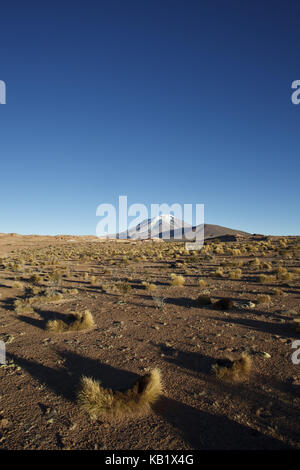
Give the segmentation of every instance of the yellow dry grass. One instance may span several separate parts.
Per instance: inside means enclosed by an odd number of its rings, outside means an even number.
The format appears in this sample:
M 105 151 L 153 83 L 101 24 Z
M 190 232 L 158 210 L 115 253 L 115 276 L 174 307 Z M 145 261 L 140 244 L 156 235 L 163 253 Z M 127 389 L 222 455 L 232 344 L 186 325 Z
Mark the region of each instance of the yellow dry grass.
M 215 374 L 218 379 L 231 382 L 232 381 L 239 381 L 246 377 L 251 371 L 252 362 L 250 357 L 244 353 L 241 355 L 240 359 L 236 360 L 226 359 L 222 360 L 218 360 L 216 364 L 214 364 L 212 368 Z
M 159 369 L 153 369 L 150 373 L 139 378 L 132 388 L 124 392 L 118 391 L 114 391 L 110 389 L 102 387 L 100 382 L 88 377 L 82 377 L 80 387 L 78 394 L 78 401 L 79 407 L 88 413 L 92 419 L 96 419 L 101 415 L 121 415 L 136 414 L 148 409 L 150 405 L 156 401 L 161 393 L 161 375 Z
M 59 332 L 59 333 L 71 331 L 80 331 L 92 328 L 95 325 L 93 317 L 89 310 L 87 310 L 82 314 L 78 313 L 72 315 L 73 319 L 69 322 L 61 320 L 50 320 L 47 322 L 46 329 L 52 332 Z
M 185 281 L 184 277 L 180 275 L 174 275 L 170 277 L 172 278 L 171 285 L 173 286 L 182 287 L 184 285 Z

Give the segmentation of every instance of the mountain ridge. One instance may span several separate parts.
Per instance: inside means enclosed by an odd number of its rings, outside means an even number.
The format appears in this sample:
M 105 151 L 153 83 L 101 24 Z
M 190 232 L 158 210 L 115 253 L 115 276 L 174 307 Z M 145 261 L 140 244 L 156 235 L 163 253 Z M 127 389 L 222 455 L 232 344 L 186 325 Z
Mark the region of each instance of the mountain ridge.
M 228 236 L 247 236 L 252 235 L 247 232 L 213 224 L 200 224 L 196 226 L 193 226 L 169 214 L 164 214 L 150 219 L 146 219 L 135 226 L 128 229 L 115 235 L 117 239 L 131 239 L 136 240 L 155 239 L 160 238 L 166 240 L 171 240 L 182 241 L 189 240 L 189 237 L 193 231 L 199 238 L 204 229 L 204 239 L 207 239 Z M 183 228 L 185 233 L 183 235 Z

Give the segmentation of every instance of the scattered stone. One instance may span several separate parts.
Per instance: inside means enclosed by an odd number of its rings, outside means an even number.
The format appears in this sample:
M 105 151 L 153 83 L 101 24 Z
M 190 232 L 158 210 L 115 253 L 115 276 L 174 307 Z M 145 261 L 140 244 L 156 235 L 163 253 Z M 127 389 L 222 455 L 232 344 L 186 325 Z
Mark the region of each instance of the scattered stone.
M 241 303 L 240 307 L 243 309 L 251 309 L 255 308 L 256 304 L 255 303 L 251 301 L 246 301 L 248 302 Z

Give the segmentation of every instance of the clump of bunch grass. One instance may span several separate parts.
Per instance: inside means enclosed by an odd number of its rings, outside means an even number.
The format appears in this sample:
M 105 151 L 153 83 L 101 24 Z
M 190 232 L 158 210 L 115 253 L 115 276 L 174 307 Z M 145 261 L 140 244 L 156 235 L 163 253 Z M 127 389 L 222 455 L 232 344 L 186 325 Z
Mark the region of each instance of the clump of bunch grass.
M 273 294 L 273 295 L 277 296 L 281 296 L 284 295 L 284 291 L 282 289 L 278 288 L 274 288 L 272 292 Z
M 179 275 L 171 274 L 171 284 L 172 286 L 181 287 L 183 286 L 185 282 L 185 278 L 181 275 Z
M 85 310 L 83 314 L 79 313 L 73 314 L 72 315 L 69 321 L 58 320 L 56 319 L 47 321 L 46 330 L 53 332 L 58 332 L 60 333 L 72 331 L 80 331 L 88 329 L 93 328 L 95 324 L 93 317 L 89 310 Z
M 63 300 L 63 294 L 60 292 L 47 292 L 43 295 L 38 297 L 37 300 L 39 300 L 42 302 L 48 303 L 49 302 L 58 302 L 62 300 Z
M 264 284 L 273 283 L 276 281 L 276 277 L 273 275 L 268 275 L 262 274 L 258 276 L 258 280 L 259 282 Z
M 292 281 L 294 278 L 294 274 L 289 272 L 282 272 L 277 275 L 278 280 L 283 281 Z
M 259 267 L 260 265 L 260 260 L 257 258 L 252 259 L 254 260 L 249 261 L 249 266 L 254 267 Z
M 122 265 L 127 266 L 129 263 L 129 261 L 127 257 L 125 256 L 120 260 L 120 264 L 124 264 Z
M 274 271 L 277 275 L 277 279 L 280 281 L 292 281 L 294 277 L 294 275 L 293 273 L 289 273 L 287 269 L 282 266 L 280 266 Z
M 212 367 L 212 369 L 218 379 L 229 382 L 235 381 L 239 381 L 243 379 L 248 376 L 251 370 L 252 363 L 251 358 L 246 354 L 244 352 L 238 360 L 232 360 L 228 358 L 224 359 L 217 360 L 216 363 Z
M 29 282 L 32 284 L 37 285 L 41 284 L 42 280 L 42 277 L 38 274 L 36 273 L 31 276 L 30 275 Z
M 26 313 L 33 313 L 34 311 L 31 304 L 30 299 L 16 299 L 14 303 L 15 311 L 18 315 Z
M 161 375 L 159 369 L 154 369 L 149 373 L 139 378 L 132 388 L 124 392 L 116 391 L 102 387 L 100 382 L 88 377 L 82 377 L 80 385 L 80 389 L 77 396 L 79 407 L 88 413 L 92 419 L 96 419 L 102 415 L 109 415 L 120 416 L 124 415 L 137 414 L 148 409 L 150 405 L 156 401 L 161 393 Z
M 242 270 L 240 269 L 237 269 L 229 271 L 229 279 L 240 279 L 242 276 Z
M 79 292 L 77 288 L 69 288 L 68 290 L 67 288 L 67 293 L 73 295 L 79 294 L 77 293 Z
M 207 282 L 203 279 L 199 279 L 198 281 L 198 285 L 202 288 L 206 287 L 207 286 Z
M 36 295 L 40 293 L 40 292 L 44 290 L 41 287 L 37 286 L 27 286 L 29 287 L 25 287 L 25 294 L 28 295 Z
M 13 288 L 18 289 L 23 289 L 23 284 L 19 281 L 15 281 L 12 286 Z
M 93 276 L 90 277 L 90 283 L 92 286 L 96 286 L 98 282 L 98 281 L 97 277 L 93 275 Z
M 216 269 L 215 272 L 212 273 L 213 278 L 214 277 L 223 278 L 224 276 L 224 272 L 222 268 L 220 267 Z
M 143 281 L 142 284 L 145 289 L 146 290 L 150 292 L 151 292 L 155 291 L 157 286 L 155 284 L 147 282 L 148 281 Z
M 62 271 L 58 270 L 54 270 L 53 272 L 49 274 L 49 280 L 53 285 L 57 285 L 57 286 L 61 283 L 63 274 Z
M 272 268 L 272 263 L 268 262 L 264 262 L 263 264 L 262 262 L 262 269 L 264 269 L 271 270 Z
M 116 286 L 120 293 L 121 293 L 125 296 L 129 294 L 131 291 L 131 285 L 126 281 L 122 282 L 118 282 Z
M 271 299 L 270 295 L 264 294 L 262 294 L 258 296 L 257 300 L 257 304 L 269 304 L 271 303 Z

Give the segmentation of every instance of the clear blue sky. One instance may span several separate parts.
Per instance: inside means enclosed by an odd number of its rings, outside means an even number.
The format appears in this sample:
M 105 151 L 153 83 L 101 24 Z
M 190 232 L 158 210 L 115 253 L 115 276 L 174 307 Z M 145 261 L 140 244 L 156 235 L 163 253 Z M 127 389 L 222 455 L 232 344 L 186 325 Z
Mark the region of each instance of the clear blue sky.
M 300 78 L 300 7 L 297 1 L 154 0 L 12 1 L 1 4 L 0 19 L 0 79 L 7 83 L 7 105 L 0 105 L 1 205 L 0 232 L 55 234 L 95 234 L 97 222 L 96 209 L 99 203 L 117 203 L 118 195 L 128 195 L 128 203 L 205 203 L 205 222 L 258 233 L 283 234 L 300 234 L 299 205 L 300 106 L 291 104 L 291 82 Z

